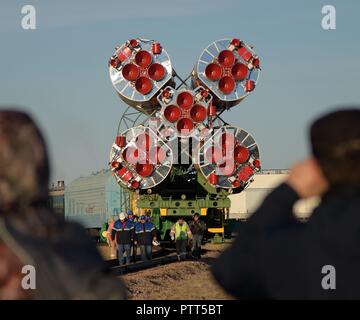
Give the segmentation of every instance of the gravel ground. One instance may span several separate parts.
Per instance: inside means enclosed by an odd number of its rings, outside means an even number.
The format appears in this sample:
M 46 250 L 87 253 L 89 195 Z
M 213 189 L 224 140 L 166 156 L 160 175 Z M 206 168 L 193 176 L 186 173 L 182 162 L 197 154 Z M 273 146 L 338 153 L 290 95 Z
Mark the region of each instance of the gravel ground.
M 214 260 L 221 250 L 223 250 L 226 244 L 219 245 L 207 244 L 204 247 L 206 252 L 200 261 L 187 261 L 177 262 L 133 273 L 127 274 L 121 277 L 128 289 L 129 299 L 136 300 L 140 299 L 149 300 L 183 299 L 187 300 L 200 299 L 232 299 L 232 297 L 222 290 L 213 278 L 209 270 L 211 262 Z

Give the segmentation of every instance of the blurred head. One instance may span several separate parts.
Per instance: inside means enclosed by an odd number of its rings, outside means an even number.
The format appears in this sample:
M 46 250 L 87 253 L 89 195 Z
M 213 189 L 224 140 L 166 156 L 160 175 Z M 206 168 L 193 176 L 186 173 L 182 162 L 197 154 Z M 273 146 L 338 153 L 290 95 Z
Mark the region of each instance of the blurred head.
M 124 221 L 126 218 L 125 213 L 121 212 L 119 215 L 119 217 L 120 221 Z
M 199 213 L 195 212 L 197 213 L 195 213 L 193 219 L 194 217 L 194 221 L 198 221 L 199 219 Z
M 342 110 L 330 113 L 320 118 L 313 123 L 310 130 L 310 137 L 313 154 L 320 166 L 331 187 L 351 187 L 360 188 L 360 106 L 352 109 Z
M 133 214 L 132 210 L 128 210 L 127 213 L 128 217 L 132 218 L 134 214 Z
M 43 138 L 37 127 L 29 115 L 18 111 L 4 110 L 0 112 L 0 215 L 14 211 L 14 209 L 26 207 L 35 204 L 47 201 L 48 193 L 49 166 L 45 143 Z
M 181 226 L 184 222 L 184 218 L 183 217 L 179 217 L 178 222 Z
M 44 140 L 38 128 L 30 116 L 20 111 L 6 110 L 0 110 L 0 218 L 6 219 L 19 228 L 26 228 L 26 232 L 39 236 L 47 235 L 58 229 L 57 222 L 54 215 L 50 214 L 46 209 L 48 194 L 49 164 Z M 21 299 L 28 298 L 32 295 L 31 290 L 24 291 L 21 287 L 21 281 L 23 277 L 21 270 L 23 263 L 18 256 L 18 252 L 0 239 L 0 299 Z
M 144 215 L 140 216 L 139 220 L 141 223 L 145 223 L 146 221 L 146 217 L 147 216 Z

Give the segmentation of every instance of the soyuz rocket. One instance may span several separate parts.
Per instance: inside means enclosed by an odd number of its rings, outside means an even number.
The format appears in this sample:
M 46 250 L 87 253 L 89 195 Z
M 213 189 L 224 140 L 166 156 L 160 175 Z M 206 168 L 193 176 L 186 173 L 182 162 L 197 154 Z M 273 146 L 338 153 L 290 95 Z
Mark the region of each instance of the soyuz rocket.
M 241 192 L 252 180 L 253 175 L 260 170 L 259 149 L 253 137 L 242 128 L 226 123 L 219 124 L 219 120 L 224 112 L 229 112 L 255 90 L 260 74 L 260 60 L 251 46 L 239 38 L 222 39 L 213 42 L 204 49 L 187 79 L 183 80 L 175 72 L 168 53 L 158 41 L 136 38 L 127 41 L 116 48 L 108 63 L 111 82 L 119 97 L 128 105 L 147 116 L 147 122 L 118 133 L 111 148 L 109 165 L 119 185 L 132 191 L 145 192 L 161 185 L 167 178 L 174 166 L 190 167 L 198 175 L 202 175 L 205 182 L 217 189 L 224 189 L 231 193 Z

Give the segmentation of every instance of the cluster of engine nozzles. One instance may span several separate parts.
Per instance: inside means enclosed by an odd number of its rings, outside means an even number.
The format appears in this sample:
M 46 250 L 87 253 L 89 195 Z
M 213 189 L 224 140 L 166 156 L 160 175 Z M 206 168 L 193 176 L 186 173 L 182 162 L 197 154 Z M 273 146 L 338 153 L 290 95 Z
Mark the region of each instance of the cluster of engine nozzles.
M 119 183 L 128 188 L 135 189 L 146 189 L 154 187 L 163 181 L 169 173 L 173 162 L 173 157 L 171 148 L 149 128 L 143 126 L 139 126 L 128 130 L 116 137 L 115 143 L 113 144 L 110 159 L 110 165 Z
M 190 152 L 192 163 L 198 172 L 206 178 L 209 184 L 219 188 L 234 189 L 246 186 L 253 174 L 260 169 L 259 154 L 257 146 L 253 138 L 245 130 L 232 126 L 217 129 L 213 124 L 217 114 L 239 103 L 255 88 L 260 72 L 260 60 L 251 47 L 239 39 L 224 39 L 213 42 L 203 51 L 191 74 L 191 87 L 186 85 L 176 90 L 175 75 L 169 55 L 159 42 L 152 40 L 132 39 L 117 48 L 109 61 L 109 70 L 112 83 L 119 96 L 125 103 L 150 116 L 154 125 L 150 127 L 142 126 L 132 128 L 118 134 L 110 152 L 110 165 L 120 185 L 133 189 L 146 189 L 154 187 L 163 181 L 170 172 L 173 165 L 179 164 L 178 148 L 173 141 L 190 139 L 195 149 Z
M 160 115 L 161 120 L 168 126 L 176 131 L 178 136 L 189 136 L 197 129 L 204 127 L 204 123 L 208 117 L 215 115 L 212 103 L 212 97 L 207 90 L 202 87 L 199 87 L 194 90 L 182 89 L 184 90 L 176 90 L 170 87 L 166 87 L 158 97 L 158 100 L 161 106 Z
M 220 52 L 217 57 L 215 57 L 213 61 L 206 66 L 205 71 L 205 76 L 211 81 L 218 81 L 218 88 L 224 95 L 229 94 L 234 91 L 236 86 L 236 82 L 240 82 L 245 80 L 248 75 L 249 69 L 248 65 L 237 61 L 232 51 L 227 49 Z M 255 82 L 249 79 L 245 81 L 244 86 L 245 91 L 248 92 L 252 91 L 255 87 Z M 258 67 L 259 65 L 259 58 L 252 58 L 252 65 Z

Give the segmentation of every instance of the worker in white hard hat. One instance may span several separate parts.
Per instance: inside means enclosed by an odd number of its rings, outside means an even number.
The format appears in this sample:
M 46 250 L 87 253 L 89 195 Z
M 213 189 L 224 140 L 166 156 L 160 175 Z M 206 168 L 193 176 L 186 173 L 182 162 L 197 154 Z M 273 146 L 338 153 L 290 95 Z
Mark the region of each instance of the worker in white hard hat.
M 114 224 L 112 231 L 112 239 L 117 241 L 118 249 L 118 257 L 120 265 L 124 264 L 124 251 L 126 255 L 126 264 L 130 264 L 131 250 L 131 244 L 134 238 L 134 225 L 133 221 L 126 219 L 126 216 L 122 211 L 119 215 L 119 219 Z

